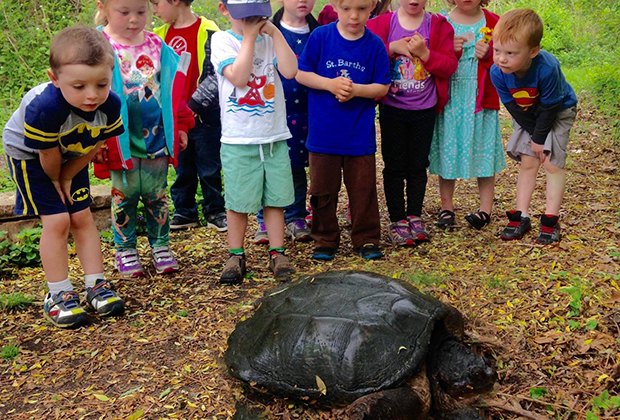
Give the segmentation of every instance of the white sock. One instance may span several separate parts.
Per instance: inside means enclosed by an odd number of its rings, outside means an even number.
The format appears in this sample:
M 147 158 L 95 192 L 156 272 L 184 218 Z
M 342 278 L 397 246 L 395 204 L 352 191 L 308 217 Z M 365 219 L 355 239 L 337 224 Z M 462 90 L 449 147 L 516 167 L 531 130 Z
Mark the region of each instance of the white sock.
M 84 275 L 85 287 L 90 287 L 91 288 L 95 286 L 96 282 L 96 280 L 105 278 L 103 273 L 98 273 L 94 274 L 88 274 Z
M 59 282 L 47 282 L 48 288 L 51 295 L 54 296 L 61 292 L 72 291 L 73 291 L 73 287 L 71 282 L 68 277 L 67 279 L 63 280 Z
M 528 217 L 529 219 L 529 214 L 526 212 L 522 212 L 521 215 L 521 217 Z

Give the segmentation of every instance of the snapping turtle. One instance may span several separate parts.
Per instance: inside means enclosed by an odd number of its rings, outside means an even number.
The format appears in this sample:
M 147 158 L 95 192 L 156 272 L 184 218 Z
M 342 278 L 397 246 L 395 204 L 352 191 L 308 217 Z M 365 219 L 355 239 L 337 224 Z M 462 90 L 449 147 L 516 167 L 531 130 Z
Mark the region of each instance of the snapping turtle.
M 423 418 L 430 413 L 436 418 L 479 418 L 478 412 L 462 403 L 464 398 L 491 390 L 497 375 L 481 356 L 475 354 L 461 342 L 463 335 L 463 317 L 456 309 L 420 292 L 412 286 L 390 278 L 369 272 L 336 271 L 302 277 L 297 281 L 277 288 L 258 301 L 259 305 L 252 317 L 239 323 L 229 338 L 224 360 L 233 376 L 276 394 L 334 404 L 353 403 L 345 409 L 349 418 Z

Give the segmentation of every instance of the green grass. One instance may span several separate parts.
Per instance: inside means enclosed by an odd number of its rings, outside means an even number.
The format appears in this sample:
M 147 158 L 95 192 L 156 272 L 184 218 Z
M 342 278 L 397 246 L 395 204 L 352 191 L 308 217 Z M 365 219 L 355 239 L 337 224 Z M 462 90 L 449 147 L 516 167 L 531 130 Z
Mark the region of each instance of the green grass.
M 0 293 L 0 310 L 5 311 L 10 311 L 19 310 L 24 308 L 32 304 L 33 298 L 24 294 L 20 292 L 13 292 L 11 293 Z
M 0 350 L 0 357 L 5 360 L 11 360 L 15 358 L 19 355 L 20 351 L 19 347 L 12 345 L 4 345 Z

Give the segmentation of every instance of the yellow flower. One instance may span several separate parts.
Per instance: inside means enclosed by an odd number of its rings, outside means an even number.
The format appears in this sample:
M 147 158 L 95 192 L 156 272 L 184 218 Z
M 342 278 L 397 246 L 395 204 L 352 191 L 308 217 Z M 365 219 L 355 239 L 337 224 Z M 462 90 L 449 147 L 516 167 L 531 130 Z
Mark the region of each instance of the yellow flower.
M 484 27 L 480 29 L 480 33 L 483 34 L 482 42 L 489 43 L 492 37 L 492 32 L 494 31 L 490 28 L 488 27 Z

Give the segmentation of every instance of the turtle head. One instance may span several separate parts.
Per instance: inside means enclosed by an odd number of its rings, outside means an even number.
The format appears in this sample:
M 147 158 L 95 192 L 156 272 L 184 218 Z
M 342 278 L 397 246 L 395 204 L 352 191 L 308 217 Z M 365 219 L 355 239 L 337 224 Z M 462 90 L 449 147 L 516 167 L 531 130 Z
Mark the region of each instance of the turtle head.
M 466 398 L 470 396 L 487 392 L 491 390 L 497 378 L 497 373 L 488 363 L 484 357 L 476 354 L 466 345 L 455 339 L 447 339 L 440 344 L 433 358 L 431 365 L 431 372 L 432 380 L 436 380 L 444 392 L 455 398 Z

